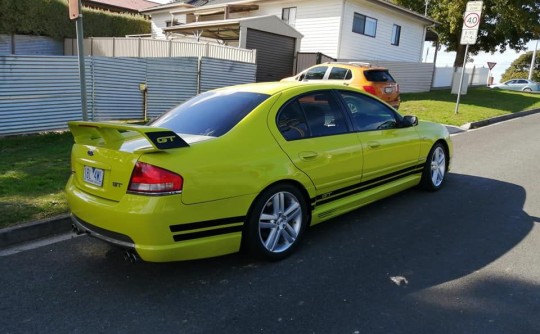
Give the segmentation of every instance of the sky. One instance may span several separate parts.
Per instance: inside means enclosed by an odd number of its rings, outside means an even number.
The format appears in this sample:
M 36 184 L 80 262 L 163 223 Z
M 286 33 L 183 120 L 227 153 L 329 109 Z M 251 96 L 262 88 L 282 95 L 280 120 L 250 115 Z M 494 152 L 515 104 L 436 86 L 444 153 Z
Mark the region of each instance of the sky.
M 516 52 L 513 50 L 508 49 L 503 53 L 497 52 L 493 54 L 482 52 L 475 56 L 470 56 L 474 59 L 473 63 L 468 63 L 467 68 L 474 66 L 487 68 L 487 62 L 495 62 L 496 64 L 492 71 L 492 76 L 494 79 L 494 83 L 500 82 L 501 77 L 502 75 L 514 60 L 515 60 L 522 54 L 528 51 L 534 51 L 537 41 L 533 40 L 527 44 L 527 51 Z M 444 52 L 442 48 L 438 53 L 436 67 L 443 67 L 448 66 L 452 68 L 455 57 L 455 52 Z M 433 62 L 435 52 L 435 48 L 431 46 L 431 43 L 425 43 L 423 54 L 423 62 Z M 540 62 L 540 41 L 538 47 L 536 62 Z

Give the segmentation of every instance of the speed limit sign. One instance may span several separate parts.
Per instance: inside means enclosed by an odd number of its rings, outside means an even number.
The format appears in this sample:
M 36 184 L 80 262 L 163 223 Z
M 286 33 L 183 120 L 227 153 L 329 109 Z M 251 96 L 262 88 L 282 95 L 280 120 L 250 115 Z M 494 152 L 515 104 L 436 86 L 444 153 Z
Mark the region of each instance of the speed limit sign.
M 464 27 L 466 27 L 466 29 L 477 29 L 479 26 L 480 21 L 480 17 L 479 13 L 473 12 L 469 12 L 471 13 L 466 13 L 464 20 Z
M 483 2 L 481 1 L 468 1 L 466 11 L 464 14 L 464 20 L 463 24 L 460 44 L 467 45 L 471 45 L 476 43 L 477 36 L 480 23 L 481 19 L 481 15 Z

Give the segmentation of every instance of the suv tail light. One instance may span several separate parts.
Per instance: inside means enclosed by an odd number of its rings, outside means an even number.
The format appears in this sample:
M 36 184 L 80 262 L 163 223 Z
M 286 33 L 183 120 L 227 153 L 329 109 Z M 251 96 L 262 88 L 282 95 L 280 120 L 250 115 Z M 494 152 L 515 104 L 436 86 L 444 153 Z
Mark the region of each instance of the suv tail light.
M 376 92 L 374 87 L 372 86 L 363 86 L 363 89 L 368 93 L 373 94 L 371 95 L 376 95 Z
M 180 193 L 183 188 L 183 179 L 180 175 L 153 165 L 141 162 L 137 162 L 132 173 L 128 190 L 129 192 L 147 194 L 163 194 Z
M 400 87 L 399 84 L 396 85 L 397 89 L 397 93 L 401 92 L 400 91 Z

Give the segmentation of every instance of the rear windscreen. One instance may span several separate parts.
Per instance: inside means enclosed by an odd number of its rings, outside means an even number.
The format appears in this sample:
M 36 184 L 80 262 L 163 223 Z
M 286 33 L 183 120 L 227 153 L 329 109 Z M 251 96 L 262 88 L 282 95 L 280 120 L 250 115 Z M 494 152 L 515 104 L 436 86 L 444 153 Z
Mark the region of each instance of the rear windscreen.
M 391 76 L 387 70 L 367 70 L 363 72 L 367 80 L 373 82 L 395 82 L 395 81 L 392 76 Z
M 167 128 L 177 133 L 209 136 L 218 137 L 226 133 L 238 123 L 256 107 L 269 97 L 269 95 L 249 92 L 231 91 L 210 91 L 199 95 L 187 101 L 163 115 L 151 124 L 153 126 Z

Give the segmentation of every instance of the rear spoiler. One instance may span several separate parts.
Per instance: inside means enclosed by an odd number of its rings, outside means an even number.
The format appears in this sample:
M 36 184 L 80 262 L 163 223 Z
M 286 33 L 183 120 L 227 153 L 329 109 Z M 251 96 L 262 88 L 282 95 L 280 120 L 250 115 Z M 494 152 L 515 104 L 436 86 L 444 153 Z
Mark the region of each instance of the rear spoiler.
M 189 144 L 171 130 L 165 128 L 161 128 L 142 125 L 135 125 L 116 122 L 101 122 L 79 121 L 69 121 L 68 125 L 76 143 L 81 144 L 95 145 L 96 139 L 102 139 L 106 147 L 120 147 L 125 140 L 131 137 L 125 133 L 130 132 L 138 133 L 148 139 L 155 150 L 162 150 L 185 147 L 189 147 Z

